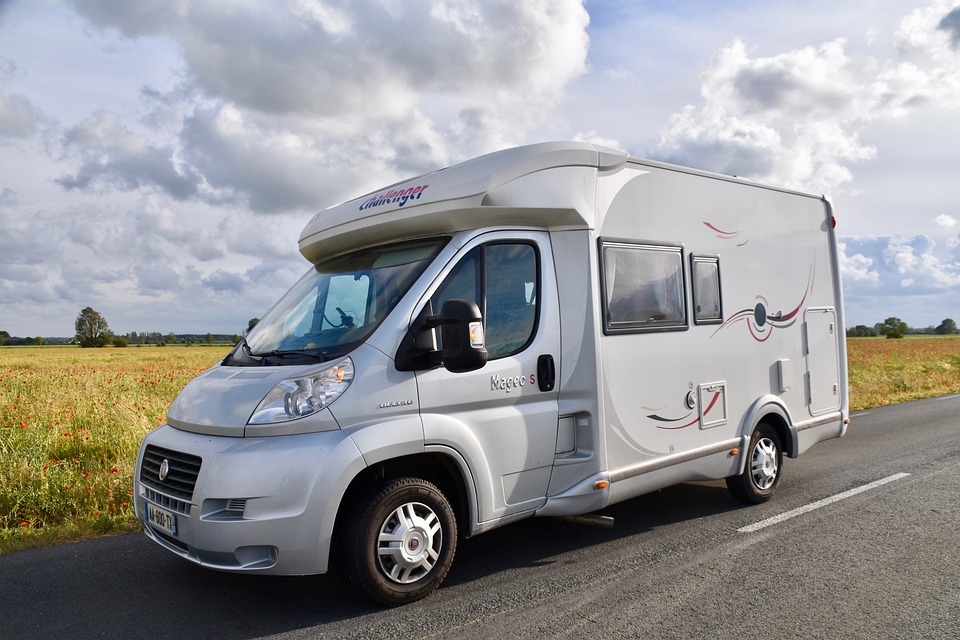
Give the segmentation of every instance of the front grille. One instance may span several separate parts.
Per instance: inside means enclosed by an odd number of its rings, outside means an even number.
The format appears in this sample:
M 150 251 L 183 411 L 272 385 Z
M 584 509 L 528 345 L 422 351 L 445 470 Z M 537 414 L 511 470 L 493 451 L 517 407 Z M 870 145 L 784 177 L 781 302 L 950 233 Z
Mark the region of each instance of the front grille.
M 191 504 L 190 502 L 173 498 L 148 487 L 144 486 L 142 494 L 144 498 L 160 506 L 184 515 L 190 515 Z
M 183 513 L 189 512 L 189 506 L 200 470 L 202 459 L 198 456 L 174 451 L 149 444 L 144 453 L 139 481 L 147 490 L 147 498 Z M 161 466 L 164 460 L 168 461 L 169 470 L 165 479 L 161 481 L 159 475 Z

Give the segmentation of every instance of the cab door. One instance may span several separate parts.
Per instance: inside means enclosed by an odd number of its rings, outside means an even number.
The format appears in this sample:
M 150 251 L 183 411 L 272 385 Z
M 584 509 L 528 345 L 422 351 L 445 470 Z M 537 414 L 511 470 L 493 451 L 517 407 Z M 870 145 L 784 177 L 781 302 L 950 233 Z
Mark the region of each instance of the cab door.
M 454 374 L 441 367 L 416 372 L 426 446 L 452 447 L 467 461 L 477 492 L 477 523 L 537 508 L 544 503 L 556 447 L 558 420 L 558 390 L 560 339 L 557 287 L 549 236 L 546 232 L 485 233 L 466 245 L 427 295 L 435 310 L 441 309 L 445 300 L 459 298 L 476 302 L 483 316 L 488 362 L 479 370 Z

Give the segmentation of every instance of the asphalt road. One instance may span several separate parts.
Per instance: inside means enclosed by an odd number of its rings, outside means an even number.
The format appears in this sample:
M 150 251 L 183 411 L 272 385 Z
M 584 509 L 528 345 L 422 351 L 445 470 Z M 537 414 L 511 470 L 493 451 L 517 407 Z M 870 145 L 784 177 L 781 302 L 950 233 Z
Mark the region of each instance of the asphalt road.
M 784 479 L 773 502 L 744 508 L 730 497 L 722 482 L 684 484 L 609 508 L 617 523 L 609 530 L 546 519 L 521 522 L 460 543 L 454 566 L 443 587 L 426 600 L 396 609 L 382 609 L 354 596 L 332 576 L 286 578 L 224 574 L 194 567 L 136 534 L 0 556 L 0 638 L 420 638 L 769 638 L 960 638 L 960 394 L 855 414 L 848 437 L 821 443 L 796 460 L 787 460 Z M 775 521 L 755 531 L 751 527 L 770 518 Z

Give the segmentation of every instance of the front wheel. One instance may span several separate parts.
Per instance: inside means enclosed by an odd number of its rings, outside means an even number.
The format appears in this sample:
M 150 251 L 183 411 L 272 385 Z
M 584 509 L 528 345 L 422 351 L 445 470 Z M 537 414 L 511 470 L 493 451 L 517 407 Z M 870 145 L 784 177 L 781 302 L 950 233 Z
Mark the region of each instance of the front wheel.
M 449 502 L 435 485 L 417 478 L 401 478 L 390 481 L 374 490 L 368 503 L 359 505 L 351 519 L 346 537 L 346 556 L 349 577 L 367 596 L 386 605 L 395 606 L 419 600 L 438 588 L 450 569 L 456 549 L 457 535 L 456 520 Z
M 770 499 L 780 481 L 783 461 L 781 442 L 775 430 L 769 424 L 761 423 L 752 434 L 748 448 L 746 466 L 741 474 L 726 478 L 727 487 L 736 499 L 749 504 L 759 504 Z

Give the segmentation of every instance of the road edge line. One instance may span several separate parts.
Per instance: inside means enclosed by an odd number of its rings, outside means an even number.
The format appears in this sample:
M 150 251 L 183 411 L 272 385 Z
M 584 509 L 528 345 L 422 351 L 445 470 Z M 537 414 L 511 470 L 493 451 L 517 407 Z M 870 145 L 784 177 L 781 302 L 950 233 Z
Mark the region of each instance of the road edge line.
M 737 529 L 737 533 L 752 533 L 822 507 L 909 476 L 909 473 L 901 472 L 873 482 L 834 495 L 766 519 L 750 525 Z

